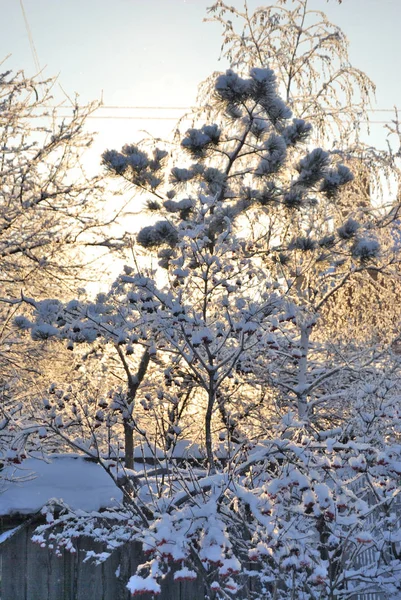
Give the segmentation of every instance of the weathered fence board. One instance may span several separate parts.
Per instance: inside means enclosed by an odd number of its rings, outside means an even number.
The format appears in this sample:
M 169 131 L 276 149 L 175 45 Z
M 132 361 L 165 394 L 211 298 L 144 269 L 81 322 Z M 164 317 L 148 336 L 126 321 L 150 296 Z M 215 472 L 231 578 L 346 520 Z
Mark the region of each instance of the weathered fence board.
M 205 595 L 204 592 L 204 587 L 201 580 L 198 579 L 194 581 L 184 581 L 180 582 L 180 600 L 192 600 L 192 598 L 198 598 L 203 600 Z
M 25 569 L 27 562 L 27 555 L 26 551 L 28 534 L 26 529 L 22 529 L 18 534 L 14 536 L 7 542 L 6 547 L 7 553 L 2 555 L 2 579 L 1 598 L 15 599 L 19 598 L 26 599 L 26 574 Z
M 46 551 L 38 552 L 37 550 L 37 546 L 34 544 L 26 537 L 26 589 L 30 600 L 49 600 L 49 595 L 48 591 L 51 578 L 50 558 L 48 553 Z

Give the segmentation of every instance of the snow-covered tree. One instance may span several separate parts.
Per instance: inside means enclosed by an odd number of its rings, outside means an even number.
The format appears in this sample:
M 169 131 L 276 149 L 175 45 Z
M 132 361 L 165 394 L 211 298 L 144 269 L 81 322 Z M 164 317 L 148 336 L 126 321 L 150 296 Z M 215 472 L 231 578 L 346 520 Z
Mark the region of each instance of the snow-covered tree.
M 53 80 L 27 79 L 22 72 L 16 73 L 6 71 L 0 75 L 0 102 L 2 107 L 0 125 L 1 147 L 1 206 L 0 251 L 2 259 L 2 273 L 3 297 L 16 289 L 28 287 L 47 275 L 47 288 L 54 280 L 56 287 L 61 279 L 65 280 L 82 266 L 83 258 L 76 253 L 78 248 L 90 243 L 95 244 L 104 242 L 105 234 L 94 228 L 104 224 L 94 215 L 101 214 L 101 204 L 96 212 L 95 204 L 102 201 L 100 180 L 86 176 L 81 163 L 82 152 L 91 144 L 92 136 L 84 131 L 85 118 L 96 108 L 95 104 L 87 107 L 71 106 L 71 118 L 61 118 L 56 108 L 51 108 Z
M 105 153 L 104 159 L 109 170 L 152 195 L 147 207 L 165 218 L 143 229 L 138 236 L 138 243 L 149 249 L 161 247 L 159 254 L 160 264 L 166 267 L 174 256 L 179 226 L 190 219 L 194 203 L 190 193 L 199 183 L 223 205 L 213 209 L 213 219 L 229 218 L 240 236 L 246 239 L 245 256 L 266 270 L 265 280 L 300 309 L 296 327 L 281 329 L 282 335 L 273 344 L 279 353 L 280 370 L 259 358 L 259 372 L 263 372 L 265 387 L 275 381 L 286 397 L 298 398 L 299 407 L 306 407 L 308 394 L 312 407 L 333 396 L 328 395 L 324 383 L 328 376 L 360 369 L 364 363 L 359 349 L 341 358 L 338 349 L 321 344 L 328 321 L 326 314 L 323 328 L 321 314 L 334 298 L 355 281 L 359 287 L 374 274 L 379 275 L 399 260 L 389 235 L 390 243 L 380 245 L 380 234 L 386 219 L 391 231 L 391 215 L 368 213 L 359 221 L 341 212 L 342 196 L 337 189 L 352 179 L 349 169 L 337 162 L 334 167 L 329 165 L 329 155 L 319 149 L 310 151 L 305 158 L 300 157 L 297 136 L 305 142 L 311 127 L 296 119 L 289 125 L 275 118 L 279 109 L 274 105 L 273 129 L 268 127 L 255 97 L 247 96 L 247 80 L 231 71 L 217 78 L 215 108 L 218 120 L 214 125 L 189 130 L 182 141 L 182 148 L 195 163 L 187 163 L 185 168 L 174 167 L 165 188 L 164 203 L 161 179 L 157 178 L 157 186 L 147 185 L 145 180 L 153 178 L 153 163 L 139 148 L 127 146 L 119 153 L 112 151 Z M 324 377 L 319 371 L 323 356 L 326 366 Z M 253 69 L 253 84 L 263 70 Z M 291 160 L 296 162 L 296 178 L 291 171 Z M 372 357 L 369 352 L 364 361 L 370 365 Z M 141 158 L 141 167 L 132 168 L 131 162 L 138 163 Z M 253 371 L 257 367 L 252 357 Z M 210 248 L 214 249 L 213 234 Z M 342 315 L 348 310 L 344 304 Z M 177 201 L 177 190 L 182 193 Z
M 111 210 L 107 218 L 103 216 L 104 194 L 100 177 L 88 177 L 82 166 L 82 155 L 91 143 L 93 137 L 84 129 L 85 119 L 97 106 L 63 105 L 62 112 L 70 111 L 71 117 L 61 117 L 52 96 L 56 81 L 25 77 L 23 72 L 4 71 L 0 75 L 0 249 L 1 263 L 0 290 L 0 311 L 2 322 L 0 337 L 0 416 L 1 428 L 8 424 L 6 412 L 19 413 L 24 403 L 30 403 L 46 374 L 53 377 L 57 362 L 54 355 L 46 353 L 45 349 L 21 339 L 11 325 L 13 317 L 18 313 L 21 294 L 34 294 L 37 299 L 56 293 L 66 298 L 77 294 L 77 289 L 93 277 L 89 266 L 94 260 L 92 249 L 95 245 L 107 252 L 117 241 L 111 239 L 107 226 L 113 217 Z M 64 355 L 64 360 L 59 361 L 59 371 L 67 362 Z
M 305 119 L 314 125 L 314 139 L 323 143 L 335 144 L 337 149 L 349 148 L 358 138 L 361 121 L 368 119 L 368 110 L 375 91 L 375 85 L 365 73 L 351 64 L 349 54 L 349 42 L 344 32 L 336 25 L 330 22 L 323 11 L 311 8 L 309 0 L 279 0 L 273 4 L 262 6 L 251 12 L 245 0 L 242 9 L 219 0 L 208 8 L 208 20 L 221 24 L 223 38 L 221 54 L 237 72 L 244 74 L 252 68 L 269 65 L 276 73 L 280 94 L 297 117 Z M 207 94 L 207 81 L 200 90 Z
M 239 74 L 246 75 L 250 68 L 268 66 L 275 71 L 281 96 L 286 100 L 296 117 L 304 119 L 314 126 L 311 138 L 315 143 L 335 148 L 354 175 L 354 181 L 336 202 L 338 217 L 343 220 L 370 221 L 374 215 L 376 234 L 384 247 L 398 246 L 398 220 L 399 200 L 387 200 L 392 196 L 397 198 L 400 176 L 397 155 L 399 143 L 399 128 L 395 127 L 392 132 L 395 149 L 379 150 L 366 141 L 370 109 L 374 99 L 375 86 L 365 73 L 351 64 L 348 51 L 349 43 L 344 31 L 329 21 L 323 11 L 312 8 L 309 0 L 280 0 L 270 5 L 258 7 L 253 13 L 244 1 L 243 9 L 219 0 L 208 9 L 208 20 L 221 24 L 223 40 L 221 54 Z M 366 271 L 348 282 L 324 307 L 327 335 L 348 342 L 360 338 L 366 344 L 379 339 L 390 342 L 398 335 L 399 315 L 394 309 L 400 286 L 398 258 L 394 256 L 383 271 Z M 209 101 L 214 79 L 210 78 L 200 87 L 200 99 L 211 111 L 213 106 Z M 390 219 L 394 219 L 394 227 L 390 227 Z
M 132 145 L 102 155 L 108 173 L 124 178 L 147 196 L 147 206 L 157 217 L 138 233 L 138 245 L 157 256 L 162 269 L 153 270 L 140 256 L 96 302 L 24 299 L 34 313 L 15 321 L 35 339 L 96 352 L 100 344 L 112 346 L 124 372 L 125 385 L 108 395 L 84 397 L 54 386 L 30 414 L 10 416 L 14 439 L 56 437 L 73 449 L 83 451 L 100 462 L 124 493 L 124 507 L 104 514 L 73 514 L 65 507 L 38 530 L 36 541 L 42 544 L 49 534 L 53 544 L 73 548 L 72 538 L 82 534 L 104 542 L 108 551 L 131 540 L 141 540 L 149 559 L 127 580 L 131 593 L 158 592 L 164 576 L 175 566 L 174 579 L 202 578 L 208 598 L 289 598 L 346 600 L 362 590 L 396 591 L 399 580 L 398 521 L 393 508 L 397 501 L 400 453 L 397 415 L 396 361 L 391 385 L 381 375 L 377 355 L 354 357 L 354 364 L 335 362 L 318 334 L 321 306 L 360 271 L 382 268 L 390 258 L 375 236 L 375 229 L 348 218 L 338 223 L 335 204 L 353 177 L 336 155 L 303 146 L 312 128 L 304 121 L 295 118 L 277 93 L 275 76 L 269 68 L 253 68 L 246 77 L 230 70 L 215 80 L 216 122 L 188 130 L 181 142 L 182 165 L 169 165 L 166 152 L 155 147 L 154 152 Z M 195 461 L 176 451 L 184 430 L 197 431 L 201 447 Z M 148 415 L 164 419 L 165 444 L 161 449 Z M 154 461 L 151 467 L 135 464 L 130 441 Z M 338 414 L 354 394 L 359 400 L 338 416 L 338 428 L 332 429 L 330 407 L 334 405 Z M 379 387 L 384 392 L 380 411 L 371 401 Z M 328 412 L 316 423 L 315 412 L 323 404 Z M 365 377 L 344 377 L 345 371 L 363 371 Z M 345 418 L 353 416 L 354 430 L 343 426 Z M 121 431 L 125 431 L 125 462 L 122 453 Z

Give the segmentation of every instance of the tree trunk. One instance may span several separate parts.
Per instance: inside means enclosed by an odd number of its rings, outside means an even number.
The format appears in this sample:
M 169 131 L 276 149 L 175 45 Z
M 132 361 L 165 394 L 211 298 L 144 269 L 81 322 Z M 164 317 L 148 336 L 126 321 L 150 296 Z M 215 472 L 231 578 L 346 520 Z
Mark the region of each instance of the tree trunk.
M 297 384 L 298 392 L 298 418 L 302 420 L 307 417 L 307 399 L 305 394 L 307 387 L 307 365 L 309 345 L 310 327 L 309 325 L 301 325 L 301 336 L 300 343 L 301 357 L 299 362 L 298 385 Z
M 205 437 L 206 451 L 209 468 L 210 473 L 215 473 L 215 467 L 213 454 L 212 443 L 211 422 L 214 403 L 215 398 L 215 394 L 211 391 L 209 393 L 208 404 L 205 419 Z
M 124 418 L 124 439 L 125 461 L 125 467 L 128 469 L 133 469 L 134 463 L 134 449 L 133 430 L 130 425 L 130 421 Z

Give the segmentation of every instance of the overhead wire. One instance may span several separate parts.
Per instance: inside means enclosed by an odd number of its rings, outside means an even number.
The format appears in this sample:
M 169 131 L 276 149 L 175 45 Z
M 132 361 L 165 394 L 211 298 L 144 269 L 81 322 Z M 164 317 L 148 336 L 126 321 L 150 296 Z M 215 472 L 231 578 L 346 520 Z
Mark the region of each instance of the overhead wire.
M 168 105 L 164 106 L 148 105 L 114 105 L 100 104 L 98 109 L 129 110 L 189 110 L 193 108 L 193 106 L 172 106 Z M 393 108 L 369 108 L 364 110 L 364 112 L 393 112 L 396 110 L 401 110 L 395 107 Z M 58 105 L 43 104 L 44 107 L 49 108 L 58 108 Z M 63 106 L 67 108 L 66 104 Z M 74 106 L 71 108 L 75 108 L 75 104 Z M 82 105 L 81 108 L 85 108 Z
M 168 110 L 191 110 L 192 106 L 145 106 L 147 105 L 138 106 L 126 105 L 128 106 L 120 105 L 111 105 L 99 104 L 98 110 L 108 109 L 113 110 Z M 45 108 L 56 109 L 60 107 L 63 108 L 75 108 L 75 105 L 70 107 L 66 105 L 59 105 L 61 106 L 44 104 L 42 106 Z M 80 106 L 79 108 L 84 108 L 84 106 Z
M 123 110 L 128 111 L 191 111 L 193 107 L 189 106 L 156 106 L 134 105 L 100 105 L 96 111 L 108 110 L 117 111 Z M 90 114 L 85 118 L 97 120 L 120 120 L 173 121 L 177 121 L 177 116 L 172 116 L 135 115 L 119 115 L 113 114 L 109 115 L 95 114 Z M 63 111 L 76 109 L 76 106 L 59 105 L 61 106 L 43 105 L 43 108 L 48 108 L 54 110 L 60 109 L 61 113 L 54 115 L 58 118 L 69 118 L 70 115 L 64 113 Z M 395 122 L 390 119 L 383 120 L 371 119 L 363 119 L 358 122 L 361 124 L 372 124 L 388 125 Z M 367 113 L 395 113 L 397 108 L 392 109 L 382 108 L 365 109 Z M 80 108 L 84 109 L 86 107 L 82 106 Z
M 97 115 L 91 114 L 86 117 L 87 119 L 108 120 L 137 120 L 160 121 L 177 121 L 176 117 L 157 116 L 131 115 L 118 116 L 114 115 Z M 101 105 L 98 110 L 177 110 L 184 111 L 191 110 L 191 107 L 179 106 L 152 106 L 108 105 Z M 23 0 L 20 0 L 20 5 L 27 33 L 33 59 L 37 73 L 41 70 L 38 56 L 28 18 L 24 7 Z M 392 124 L 394 120 L 372 120 L 364 119 L 358 122 L 364 124 L 378 124 L 385 125 Z M 396 106 L 394 109 L 380 108 L 369 108 L 364 112 L 373 113 L 384 113 L 397 112 Z M 56 114 L 57 118 L 68 118 L 70 115 Z M 43 108 L 57 109 L 57 106 L 43 105 Z M 69 107 L 61 106 L 63 110 Z

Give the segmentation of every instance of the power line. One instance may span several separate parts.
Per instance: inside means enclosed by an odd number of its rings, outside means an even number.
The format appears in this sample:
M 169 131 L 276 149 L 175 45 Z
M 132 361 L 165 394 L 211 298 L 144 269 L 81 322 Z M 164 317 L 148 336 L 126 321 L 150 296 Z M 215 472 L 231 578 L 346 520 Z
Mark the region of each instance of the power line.
M 90 114 L 85 118 L 89 120 L 106 120 L 127 121 L 131 120 L 135 121 L 178 121 L 178 116 L 167 116 L 139 115 L 132 114 L 118 115 L 114 114 L 104 115 L 98 113 L 98 111 L 107 110 L 118 111 L 120 110 L 135 111 L 189 111 L 193 110 L 193 107 L 151 106 L 107 105 L 103 105 L 96 109 L 96 114 Z M 390 125 L 394 124 L 394 120 L 390 119 L 365 119 L 358 120 L 358 124 L 363 125 Z M 51 109 L 64 111 L 69 109 L 73 110 L 77 107 L 62 105 L 58 106 L 44 105 L 42 107 Z M 396 109 L 366 109 L 370 113 L 394 113 Z M 71 114 L 57 113 L 54 116 L 58 119 L 66 119 L 71 118 Z M 78 106 L 78 108 L 85 109 L 85 106 Z M 38 116 L 47 116 L 45 115 L 35 115 Z M 187 120 L 191 117 L 189 114 Z
M 128 120 L 161 121 L 167 120 L 168 121 L 178 121 L 178 117 L 168 117 L 146 116 L 127 116 L 105 115 L 102 116 L 98 115 L 89 115 L 85 117 L 85 120 Z M 42 114 L 34 114 L 30 115 L 30 118 L 47 118 L 49 117 L 59 119 L 71 119 L 72 114 L 61 114 L 49 115 L 49 113 Z M 185 120 L 189 120 L 189 116 L 188 118 Z
M 390 112 L 395 113 L 393 112 L 400 110 L 396 107 L 395 107 L 391 109 L 383 108 L 382 110 L 381 108 L 371 109 L 367 109 L 366 112 Z
M 96 114 L 90 114 L 85 118 L 89 120 L 127 120 L 150 121 L 173 121 L 177 122 L 179 116 L 168 116 L 138 115 L 119 115 L 113 114 L 105 115 L 99 114 L 99 111 L 109 110 L 116 111 L 122 110 L 131 111 L 191 111 L 195 107 L 185 106 L 155 106 L 133 105 L 101 105 L 96 110 Z M 48 105 L 44 104 L 41 108 L 47 108 L 55 111 L 59 110 L 63 112 L 52 115 L 58 119 L 66 119 L 71 118 L 71 114 L 63 114 L 67 110 L 75 110 L 76 108 L 84 110 L 86 106 L 52 105 Z M 357 122 L 362 125 L 389 125 L 394 123 L 394 120 L 374 120 L 365 118 Z M 373 113 L 393 113 L 398 109 L 377 108 L 373 109 L 367 109 L 366 112 Z M 37 117 L 44 117 L 49 115 L 43 114 L 41 115 L 31 115 Z M 341 113 L 337 116 L 341 119 Z M 191 117 L 189 114 L 187 120 Z M 333 119 L 328 120 L 333 122 Z
M 127 105 L 100 105 L 97 110 L 104 110 L 108 109 L 113 110 L 190 110 L 194 108 L 193 106 L 143 106 Z M 393 113 L 397 110 L 401 110 L 395 107 L 391 109 L 389 108 L 375 108 L 367 109 L 363 112 L 373 113 L 380 112 L 389 112 Z M 50 109 L 65 108 L 70 108 L 74 110 L 75 106 L 70 107 L 65 105 L 44 105 L 42 106 Z M 86 108 L 83 106 L 78 106 L 78 108 Z
M 87 115 L 84 120 L 120 120 L 122 121 L 127 120 L 150 121 L 178 121 L 178 117 L 148 116 L 138 115 L 134 116 L 124 115 L 125 116 L 111 115 Z M 371 125 L 376 124 L 387 125 L 394 124 L 394 120 L 359 120 L 357 124 L 366 125 Z M 71 114 L 57 114 L 53 116 L 58 119 L 67 119 L 71 118 Z M 33 118 L 48 117 L 47 113 L 42 115 L 31 115 Z M 334 122 L 334 119 L 328 119 L 328 122 Z M 188 116 L 186 120 L 190 120 L 190 116 Z
M 136 106 L 112 105 L 105 105 L 101 104 L 97 109 L 98 110 L 110 109 L 111 110 L 120 110 L 118 109 L 127 110 L 190 110 L 194 108 L 190 106 Z M 43 104 L 42 106 L 49 109 L 68 108 L 75 109 L 77 106 L 57 105 L 53 105 Z M 85 106 L 79 106 L 78 104 L 77 108 L 85 108 Z
M 184 106 L 132 106 L 110 105 L 99 105 L 99 110 L 105 109 L 116 110 L 121 110 L 119 109 L 126 110 L 190 110 L 194 108 L 190 106 L 182 107 Z
M 109 120 L 141 120 L 162 121 L 166 120 L 169 121 L 177 121 L 177 117 L 167 117 L 145 116 L 124 116 L 106 115 L 102 116 L 90 115 L 86 117 L 88 119 Z M 61 118 L 70 118 L 66 115 Z

